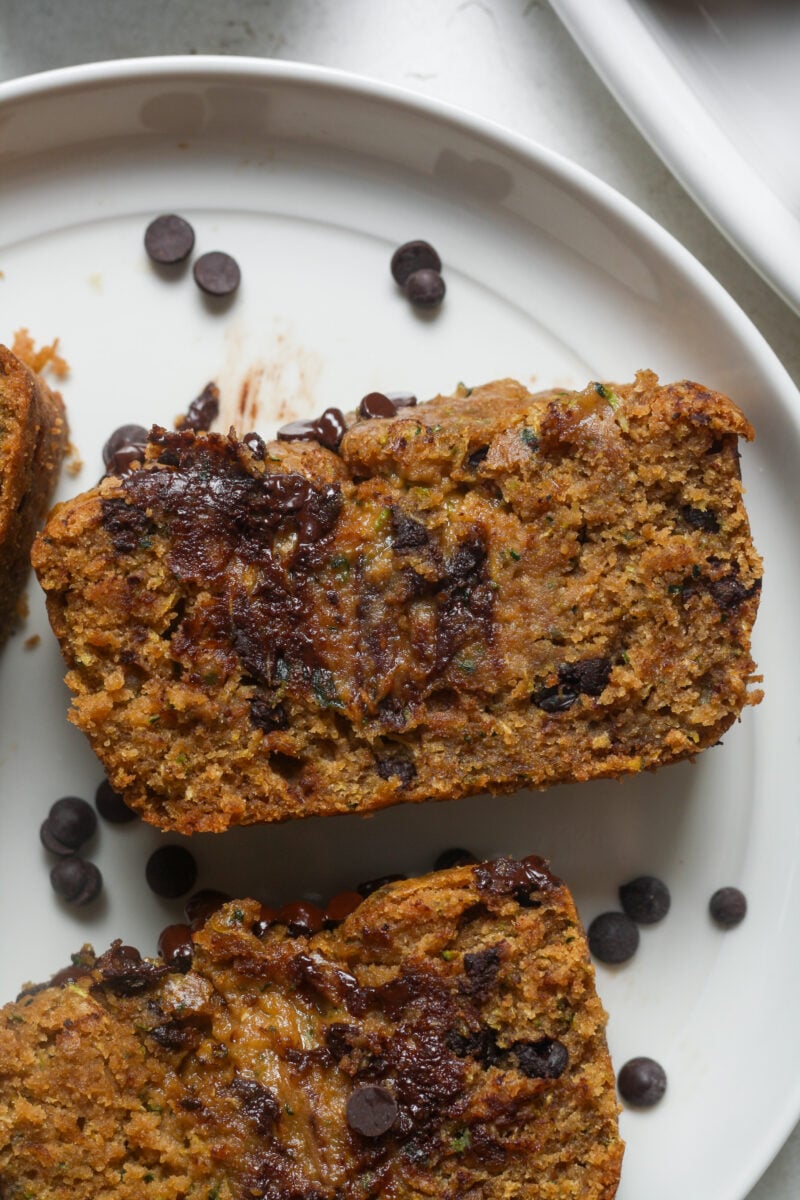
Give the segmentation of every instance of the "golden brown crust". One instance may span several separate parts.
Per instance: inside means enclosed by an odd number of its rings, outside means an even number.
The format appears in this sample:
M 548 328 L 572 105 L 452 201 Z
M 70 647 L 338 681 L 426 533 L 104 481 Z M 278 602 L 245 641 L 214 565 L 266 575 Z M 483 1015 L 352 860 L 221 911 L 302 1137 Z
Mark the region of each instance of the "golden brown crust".
M 111 480 L 57 509 L 33 553 L 74 695 L 71 718 L 88 736 L 115 786 L 147 821 L 185 832 L 334 812 L 374 810 L 390 804 L 629 774 L 684 759 L 715 743 L 748 703 L 756 703 L 749 638 L 758 605 L 761 564 L 751 542 L 738 468 L 737 438 L 753 436 L 749 425 L 730 399 L 688 381 L 665 387 L 645 371 L 629 386 L 592 384 L 582 393 L 550 392 L 535 396 L 508 380 L 350 427 L 337 454 L 314 444 L 272 444 L 263 461 L 234 438 L 163 432 L 153 439 L 144 468 Z
M 7 349 L 0 344 L 0 645 L 4 641 L 14 624 L 21 593 L 29 567 L 31 545 L 37 528 L 44 520 L 67 446 L 68 430 L 61 398 Z
M 185 975 L 142 960 L 117 945 L 98 959 L 85 950 L 76 982 L 27 994 L 0 1012 L 0 1189 L 8 1200 L 35 1193 L 53 1200 L 139 1200 L 145 1194 L 169 1200 L 214 1196 L 216 1200 L 364 1200 L 519 1196 L 532 1200 L 612 1200 L 617 1191 L 623 1148 L 618 1132 L 614 1079 L 585 941 L 569 892 L 535 859 L 459 868 L 380 889 L 335 930 L 293 938 L 278 924 L 259 939 L 251 930 L 261 910 L 254 901 L 233 902 L 215 914 L 194 938 L 194 964 Z M 363 1087 L 380 1088 L 392 1109 L 388 1131 L 369 1137 L 347 1115 L 349 1102 Z

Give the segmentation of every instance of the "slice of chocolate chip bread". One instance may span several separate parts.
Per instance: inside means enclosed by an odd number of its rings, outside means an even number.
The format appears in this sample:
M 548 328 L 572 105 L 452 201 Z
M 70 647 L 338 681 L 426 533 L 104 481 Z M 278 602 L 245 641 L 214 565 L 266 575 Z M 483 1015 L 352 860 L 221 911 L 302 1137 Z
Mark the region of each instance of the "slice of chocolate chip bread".
M 260 439 L 153 430 L 145 464 L 59 507 L 35 546 L 34 561 L 69 669 L 73 721 L 87 734 L 113 785 L 149 822 L 185 832 L 334 812 L 373 810 L 389 804 L 628 774 L 683 759 L 715 743 L 748 703 L 753 703 L 750 634 L 759 598 L 761 564 L 751 542 L 739 475 L 737 438 L 753 432 L 731 400 L 688 382 L 663 387 L 645 372 L 631 385 L 532 395 L 510 380 L 351 425 L 335 451 L 313 441 L 265 444 Z
M 170 966 L 118 943 L 98 958 L 86 948 L 73 967 L 42 989 L 31 989 L 0 1013 L 0 1193 L 9 1200 L 36 1194 L 55 1200 L 188 1200 L 254 1200 L 368 1200 L 372 1197 L 558 1200 L 611 1200 L 617 1191 L 623 1148 L 618 1132 L 614 1079 L 585 939 L 569 892 L 538 858 L 461 867 L 376 890 L 338 927 L 307 936 L 251 901 L 231 902 L 214 914 Z
M 30 565 L 30 552 L 36 530 L 44 519 L 52 497 L 67 444 L 68 431 L 61 397 L 49 390 L 41 379 L 4 346 L 0 345 L 0 645 L 4 642 L 15 622 L 21 593 Z

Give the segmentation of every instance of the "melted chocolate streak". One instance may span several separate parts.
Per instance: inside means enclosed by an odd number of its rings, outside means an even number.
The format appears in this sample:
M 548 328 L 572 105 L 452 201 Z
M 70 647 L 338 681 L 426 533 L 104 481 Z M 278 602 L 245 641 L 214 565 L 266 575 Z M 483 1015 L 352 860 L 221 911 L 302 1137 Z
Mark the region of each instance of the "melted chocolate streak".
M 307 627 L 307 584 L 326 552 L 342 504 L 341 492 L 334 484 L 316 487 L 298 473 L 249 474 L 242 462 L 242 447 L 235 439 L 212 435 L 196 443 L 192 433 L 155 431 L 150 440 L 163 448 L 167 466 L 135 471 L 123 481 L 125 500 L 141 517 L 148 516 L 144 537 L 153 527 L 166 534 L 170 545 L 167 563 L 180 581 L 199 584 L 223 584 L 227 614 L 216 614 L 212 624 L 228 623 L 227 634 L 247 673 L 259 682 L 274 683 L 279 661 L 303 663 L 307 668 L 320 665 L 311 632 Z M 120 511 L 119 501 L 105 501 L 103 520 L 118 550 L 132 549 L 130 527 L 142 521 Z M 257 567 L 259 580 L 252 593 L 227 577 L 232 560 Z M 294 548 L 286 555 L 276 553 L 276 538 L 294 532 Z M 224 629 L 212 630 L 218 637 Z

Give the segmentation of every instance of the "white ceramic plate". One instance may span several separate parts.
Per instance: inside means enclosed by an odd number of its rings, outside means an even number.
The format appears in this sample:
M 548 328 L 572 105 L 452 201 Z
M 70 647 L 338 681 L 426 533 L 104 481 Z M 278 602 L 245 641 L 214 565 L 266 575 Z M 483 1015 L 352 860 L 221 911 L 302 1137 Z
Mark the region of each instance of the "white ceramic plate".
M 58 334 L 73 371 L 63 390 L 85 467 L 79 479 L 63 476 L 61 497 L 91 485 L 100 472 L 101 442 L 120 422 L 170 421 L 211 377 L 223 387 L 223 425 L 238 418 L 243 387 L 250 381 L 245 423 L 268 431 L 279 421 L 335 403 L 347 409 L 369 390 L 411 388 L 420 395 L 509 374 L 545 385 L 630 376 L 645 365 L 669 379 L 690 376 L 735 396 L 759 431 L 743 465 L 755 535 L 768 563 L 755 652 L 767 678 L 767 700 L 699 761 L 634 780 L 383 812 L 372 819 L 342 818 L 195 838 L 201 884 L 272 900 L 335 890 L 388 871 L 424 872 L 444 846 L 466 845 L 485 857 L 503 851 L 544 853 L 574 888 L 585 921 L 616 904 L 617 885 L 644 871 L 663 876 L 673 890 L 673 910 L 663 926 L 644 931 L 640 952 L 626 968 L 597 971 L 617 1063 L 642 1052 L 660 1059 L 669 1073 L 669 1093 L 656 1111 L 622 1116 L 628 1147 L 620 1200 L 739 1200 L 766 1165 L 800 1113 L 800 959 L 795 931 L 800 904 L 800 761 L 796 707 L 800 424 L 797 393 L 766 345 L 723 291 L 686 252 L 629 203 L 581 171 L 544 150 L 471 117 L 377 85 L 309 68 L 246 60 L 165 59 L 69 70 L 0 87 L 0 338 L 25 325 L 41 341 Z M 69 911 L 51 895 L 37 829 L 53 799 L 68 793 L 91 797 L 102 773 L 82 737 L 67 724 L 61 661 L 34 582 L 26 635 L 42 634 L 35 651 L 15 637 L 0 661 L 0 890 L 6 930 L 0 982 L 4 999 L 25 979 L 47 978 L 85 938 L 103 947 L 116 935 L 152 953 L 160 926 L 180 917 L 180 903 L 160 902 L 144 886 L 144 862 L 162 835 L 141 826 L 103 827 L 91 851 L 108 881 L 103 900 L 84 911 Z M 213 312 L 187 275 L 168 283 L 149 266 L 140 243 L 149 218 L 167 209 L 184 213 L 196 227 L 199 249 L 223 248 L 239 258 L 245 282 L 231 307 Z M 419 319 L 396 292 L 387 267 L 394 246 L 417 235 L 433 240 L 444 257 L 449 296 L 435 320 Z M 709 894 L 728 882 L 745 888 L 752 908 L 740 929 L 722 935 L 706 916 Z
M 791 0 L 631 0 L 604 0 L 601 4 L 577 0 L 550 0 L 554 8 L 608 87 L 662 159 L 726 236 L 796 311 L 800 312 L 800 156 L 797 152 L 797 127 L 800 108 L 800 7 Z

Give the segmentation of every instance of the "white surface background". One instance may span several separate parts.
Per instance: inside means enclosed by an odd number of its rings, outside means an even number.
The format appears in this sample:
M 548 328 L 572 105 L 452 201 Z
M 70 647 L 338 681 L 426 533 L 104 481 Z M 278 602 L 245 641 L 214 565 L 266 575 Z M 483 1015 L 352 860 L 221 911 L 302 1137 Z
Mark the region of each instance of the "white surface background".
M 653 154 L 574 47 L 545 0 L 325 0 L 158 0 L 0 0 L 0 80 L 85 61 L 150 54 L 199 52 L 261 55 L 317 63 L 365 74 L 460 105 L 526 135 L 579 162 L 631 198 L 684 243 L 722 282 L 772 345 L 796 382 L 800 383 L 800 322 L 752 271 L 705 218 Z M 796 1200 L 800 1187 L 800 1130 L 750 1195 L 749 1200 Z M 753 1029 L 741 1033 L 752 1054 Z

